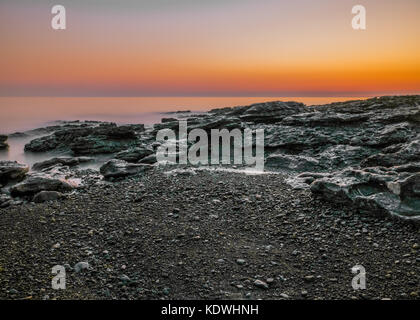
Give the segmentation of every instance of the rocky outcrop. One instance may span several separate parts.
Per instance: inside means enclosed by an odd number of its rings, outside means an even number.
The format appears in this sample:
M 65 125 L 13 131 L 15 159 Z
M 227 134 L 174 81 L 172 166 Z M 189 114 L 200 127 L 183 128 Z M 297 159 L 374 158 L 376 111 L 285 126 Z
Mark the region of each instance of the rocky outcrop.
M 264 129 L 265 137 L 266 169 L 283 172 L 289 175 L 288 182 L 296 188 L 310 188 L 314 194 L 321 196 L 327 200 L 351 205 L 362 211 L 379 212 L 402 217 L 409 220 L 416 220 L 420 215 L 420 196 L 417 191 L 418 185 L 418 178 L 416 174 L 420 173 L 420 96 L 400 96 L 398 97 L 385 97 L 308 107 L 297 103 L 271 102 L 242 107 L 218 109 L 210 111 L 212 118 L 204 118 L 199 121 L 205 129 L 209 123 L 220 123 L 224 126 L 231 121 L 234 125 L 256 129 Z M 402 188 L 402 192 L 394 192 Z
M 144 130 L 144 125 L 118 126 L 112 123 L 102 123 L 92 127 L 79 127 L 75 128 L 59 129 L 48 135 L 43 137 L 37 138 L 33 140 L 25 146 L 25 151 L 40 152 L 59 150 L 63 151 L 70 150 L 76 155 L 89 155 L 113 153 L 138 145 L 137 132 Z
M 11 181 L 18 181 L 23 179 L 29 170 L 29 167 L 23 164 L 21 164 L 15 161 L 0 161 L 0 184 L 4 185 L 10 182 Z
M 105 163 L 100 169 L 101 174 L 107 179 L 114 178 L 119 178 L 138 174 L 144 172 L 153 168 L 153 166 L 146 164 L 137 164 L 129 163 L 123 160 L 116 159 L 112 159 Z
M 82 163 L 85 163 L 93 161 L 95 159 L 88 157 L 57 157 L 48 160 L 36 163 L 32 166 L 32 169 L 37 171 L 48 170 L 48 169 L 58 165 L 61 166 L 67 166 L 71 167 L 76 166 Z
M 8 144 L 6 142 L 8 138 L 8 136 L 4 135 L 0 135 L 0 150 L 5 149 L 9 148 L 8 147 Z
M 349 204 L 363 212 L 368 213 L 386 214 L 413 221 L 420 222 L 420 173 L 412 175 L 400 174 L 391 171 L 371 170 L 357 170 L 350 169 L 315 180 L 311 185 L 311 191 L 315 194 L 319 195 L 328 200 L 336 203 Z
M 18 184 L 10 188 L 10 192 L 13 197 L 24 196 L 32 196 L 42 191 L 54 191 L 65 192 L 70 191 L 76 187 L 76 186 L 71 180 L 63 178 L 51 176 L 43 173 L 31 173 L 25 180 Z

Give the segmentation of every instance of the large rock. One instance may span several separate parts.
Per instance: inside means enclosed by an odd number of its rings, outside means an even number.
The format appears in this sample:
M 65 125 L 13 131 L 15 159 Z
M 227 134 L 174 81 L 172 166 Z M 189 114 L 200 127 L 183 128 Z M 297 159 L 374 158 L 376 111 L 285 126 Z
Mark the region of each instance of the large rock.
M 36 163 L 32 166 L 32 169 L 37 171 L 41 171 L 58 165 L 63 166 L 68 166 L 70 167 L 78 165 L 82 163 L 84 163 L 89 162 L 94 160 L 93 158 L 85 157 L 57 157 L 48 160 Z
M 6 141 L 8 138 L 8 136 L 4 135 L 0 135 L 0 150 L 8 148 L 8 143 L 7 145 Z
M 56 191 L 42 191 L 38 193 L 33 197 L 32 201 L 36 203 L 40 203 L 62 199 L 65 196 L 61 193 Z
M 119 178 L 131 175 L 135 175 L 149 170 L 153 168 L 153 166 L 146 164 L 137 164 L 129 163 L 123 160 L 116 159 L 112 159 L 105 163 L 100 169 L 101 174 L 107 179 L 112 178 Z
M 29 196 L 34 195 L 42 191 L 56 191 L 63 192 L 70 191 L 77 186 L 72 180 L 66 179 L 62 177 L 54 177 L 46 174 L 40 173 L 33 173 L 28 176 L 24 181 L 10 188 L 11 195 L 15 197 L 18 196 Z
M 102 123 L 102 124 L 89 127 L 82 127 L 58 129 L 49 135 L 35 139 L 25 145 L 25 151 L 38 152 L 42 152 L 56 150 L 71 150 L 77 155 L 87 155 L 102 154 L 118 152 L 137 145 L 137 132 L 145 129 L 143 125 L 118 126 L 113 123 Z
M 149 156 L 155 152 L 152 149 L 144 147 L 135 147 L 137 148 L 132 148 L 118 153 L 114 158 L 118 159 L 133 163 L 136 163 L 146 157 Z
M 0 161 L 0 184 L 6 184 L 11 181 L 16 180 L 22 180 L 25 176 L 28 171 L 29 171 L 29 167 L 27 165 L 21 164 L 15 161 Z
M 311 191 L 329 201 L 351 206 L 365 212 L 370 213 L 385 214 L 416 222 L 420 222 L 420 174 L 417 174 L 409 176 L 390 171 L 385 171 L 379 168 L 374 168 L 369 171 L 348 169 L 330 176 L 317 179 L 311 184 Z

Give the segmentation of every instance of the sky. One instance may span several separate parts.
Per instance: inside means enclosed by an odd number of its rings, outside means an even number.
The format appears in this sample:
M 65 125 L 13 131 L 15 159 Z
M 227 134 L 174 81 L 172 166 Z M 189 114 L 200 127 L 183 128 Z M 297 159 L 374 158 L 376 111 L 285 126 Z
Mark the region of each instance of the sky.
M 124 0 L 0 0 L 0 96 L 237 96 L 361 96 L 391 94 L 420 94 L 420 0 L 296 0 L 292 1 L 270 0 Z M 67 30 L 53 30 L 51 26 L 51 8 L 58 3 L 66 8 Z M 365 5 L 367 12 L 367 30 L 352 30 L 352 7 L 357 4 Z

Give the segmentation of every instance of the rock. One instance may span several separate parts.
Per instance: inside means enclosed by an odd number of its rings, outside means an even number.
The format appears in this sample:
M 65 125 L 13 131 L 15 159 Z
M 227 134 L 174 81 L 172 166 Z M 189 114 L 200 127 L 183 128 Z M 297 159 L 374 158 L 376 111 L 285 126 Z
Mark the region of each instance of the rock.
M 318 170 L 322 169 L 320 162 L 316 159 L 311 157 L 299 156 L 297 155 L 295 156 L 283 154 L 271 154 L 266 159 L 265 165 L 270 168 L 274 168 L 278 169 L 298 172 L 302 172 Z
M 140 160 L 138 163 L 145 164 L 153 164 L 157 162 L 157 159 L 155 154 L 152 154 Z
M 128 148 L 136 146 L 138 143 L 136 132 L 145 130 L 143 125 L 136 125 L 118 126 L 113 123 L 104 123 L 98 124 L 94 123 L 87 127 L 65 128 L 59 127 L 50 134 L 33 140 L 29 143 L 25 145 L 25 151 L 38 152 L 42 152 L 56 150 L 60 150 L 64 151 L 69 149 L 77 155 L 86 155 L 103 154 L 119 152 Z
M 415 222 L 419 222 L 420 214 L 420 175 L 416 174 L 405 177 L 406 174 L 402 174 L 386 171 L 377 168 L 369 171 L 365 170 L 360 170 L 348 169 L 329 177 L 318 179 L 313 182 L 311 186 L 311 191 L 315 194 L 321 195 L 324 199 L 338 203 L 346 204 L 370 213 L 382 214 L 386 214 Z
M 4 135 L 0 135 L 0 150 L 7 149 L 8 147 L 8 143 L 7 145 L 6 141 L 8 138 L 8 136 Z
M 0 194 L 0 208 L 5 208 L 10 206 L 12 202 L 13 201 L 11 197 L 5 194 Z
M 49 201 L 58 200 L 64 197 L 64 196 L 62 193 L 54 191 L 41 191 L 34 196 L 32 201 L 36 203 L 40 203 Z
M 58 158 L 54 158 L 41 162 L 35 163 L 32 167 L 33 170 L 39 171 L 50 168 L 57 165 L 64 166 L 70 166 L 68 167 L 79 165 L 79 164 L 89 162 L 94 160 L 93 158 L 85 157 L 56 157 Z
M 88 262 L 79 262 L 74 266 L 74 270 L 76 273 L 80 273 L 82 271 L 87 270 L 91 267 L 90 266 Z
M 243 259 L 238 259 L 236 260 L 237 264 L 242 265 L 243 265 L 247 262 Z
M 19 181 L 23 179 L 29 170 L 29 167 L 23 164 L 21 164 L 15 161 L 0 161 L 0 183 L 2 184 L 6 184 L 11 181 Z
M 123 151 L 119 152 L 115 157 L 117 159 L 123 160 L 128 162 L 135 163 L 153 154 L 154 153 L 153 149 L 144 147 L 136 147 Z
M 135 164 L 129 163 L 123 160 L 113 159 L 103 165 L 100 169 L 101 174 L 106 178 L 118 178 L 136 174 L 144 172 L 153 168 L 152 166 L 145 164 Z
M 259 288 L 266 289 L 268 289 L 269 288 L 267 283 L 266 283 L 263 281 L 259 280 L 255 280 L 254 283 L 255 286 Z
M 34 195 L 42 191 L 57 191 L 64 192 L 72 190 L 75 186 L 72 181 L 64 178 L 60 178 L 54 177 L 41 173 L 35 173 L 30 175 L 22 182 L 14 186 L 10 189 L 11 195 L 14 197 L 19 196 Z

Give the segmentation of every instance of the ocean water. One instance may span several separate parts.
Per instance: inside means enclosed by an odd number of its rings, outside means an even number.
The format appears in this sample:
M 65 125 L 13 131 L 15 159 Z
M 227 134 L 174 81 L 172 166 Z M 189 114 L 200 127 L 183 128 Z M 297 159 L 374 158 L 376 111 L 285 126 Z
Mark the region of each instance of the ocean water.
M 119 124 L 144 124 L 149 125 L 160 122 L 162 117 L 171 117 L 167 112 L 188 110 L 200 112 L 204 112 L 214 108 L 230 107 L 270 101 L 296 101 L 311 105 L 324 104 L 334 102 L 360 99 L 364 98 L 332 97 L 292 97 L 288 98 L 280 97 L 134 97 L 125 98 L 103 97 L 99 98 L 85 97 L 81 98 L 43 97 L 0 97 L 0 133 L 9 134 L 28 130 L 54 124 L 58 120 L 86 120 L 109 121 Z M 24 152 L 24 145 L 35 137 L 24 138 L 9 138 L 9 149 L 0 151 L 0 160 L 15 160 L 29 165 L 59 155 L 57 154 L 37 154 Z

